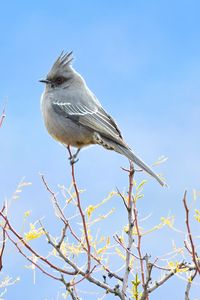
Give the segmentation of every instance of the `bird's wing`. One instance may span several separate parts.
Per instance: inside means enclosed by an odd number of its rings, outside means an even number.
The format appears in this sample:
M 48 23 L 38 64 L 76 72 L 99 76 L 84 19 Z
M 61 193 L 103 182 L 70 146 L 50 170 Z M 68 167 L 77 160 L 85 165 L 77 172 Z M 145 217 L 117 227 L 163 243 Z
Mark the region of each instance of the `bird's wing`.
M 69 118 L 75 122 L 88 128 L 93 130 L 106 137 L 112 140 L 117 141 L 121 144 L 125 145 L 124 144 L 121 133 L 118 127 L 112 117 L 108 114 L 106 112 L 101 106 L 95 106 L 91 108 L 84 104 L 73 104 L 65 102 L 54 100 L 52 104 L 55 111 L 60 114 L 67 118 Z

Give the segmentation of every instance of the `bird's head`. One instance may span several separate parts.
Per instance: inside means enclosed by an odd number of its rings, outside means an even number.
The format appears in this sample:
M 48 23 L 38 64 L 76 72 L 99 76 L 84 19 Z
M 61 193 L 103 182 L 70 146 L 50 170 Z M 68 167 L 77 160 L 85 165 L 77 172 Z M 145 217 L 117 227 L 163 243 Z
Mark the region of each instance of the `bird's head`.
M 39 81 L 46 84 L 47 88 L 65 88 L 69 86 L 73 82 L 75 78 L 78 79 L 79 75 L 76 71 L 72 68 L 71 63 L 73 59 L 72 52 L 66 53 L 62 52 L 60 56 L 57 58 L 52 67 L 46 78 Z

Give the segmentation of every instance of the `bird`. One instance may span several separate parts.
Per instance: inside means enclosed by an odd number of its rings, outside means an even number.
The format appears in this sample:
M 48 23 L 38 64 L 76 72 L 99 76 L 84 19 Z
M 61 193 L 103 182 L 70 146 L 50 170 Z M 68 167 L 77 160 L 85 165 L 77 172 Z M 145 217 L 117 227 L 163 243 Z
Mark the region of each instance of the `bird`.
M 71 163 L 76 162 L 79 151 L 84 147 L 95 144 L 103 146 L 106 150 L 112 150 L 126 157 L 159 182 L 161 186 L 165 185 L 164 181 L 146 164 L 132 151 L 123 138 L 120 130 L 112 116 L 108 114 L 92 91 L 88 87 L 84 79 L 72 66 L 73 52 L 64 53 L 63 51 L 56 60 L 50 70 L 45 79 L 38 80 L 46 85 L 41 97 L 41 108 L 44 122 L 48 132 L 53 138 L 67 147 L 71 146 L 77 148 L 76 152 L 71 158 Z

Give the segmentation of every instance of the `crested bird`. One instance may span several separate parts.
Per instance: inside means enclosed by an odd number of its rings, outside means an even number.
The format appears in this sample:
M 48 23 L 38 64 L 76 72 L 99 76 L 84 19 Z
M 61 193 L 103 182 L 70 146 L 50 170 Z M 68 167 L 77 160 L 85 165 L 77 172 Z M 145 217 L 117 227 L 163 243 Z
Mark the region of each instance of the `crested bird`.
M 123 155 L 153 177 L 163 186 L 165 184 L 161 178 L 133 152 L 123 139 L 121 132 L 112 116 L 107 113 L 96 97 L 87 86 L 85 81 L 81 75 L 73 68 L 72 63 L 73 57 L 72 52 L 66 53 L 62 53 L 56 60 L 46 78 L 39 81 L 45 84 L 45 89 L 41 98 L 41 108 L 46 128 L 50 135 L 55 139 L 66 146 L 72 146 L 77 148 L 77 151 L 71 159 L 71 163 L 75 162 L 80 149 L 88 145 L 97 144 L 102 146 L 108 150 L 112 150 Z

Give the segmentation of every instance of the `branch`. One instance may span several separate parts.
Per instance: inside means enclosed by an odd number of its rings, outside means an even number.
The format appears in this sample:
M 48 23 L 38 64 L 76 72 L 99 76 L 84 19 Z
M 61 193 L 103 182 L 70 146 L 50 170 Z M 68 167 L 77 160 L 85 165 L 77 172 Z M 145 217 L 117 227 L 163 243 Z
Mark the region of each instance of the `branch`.
M 5 113 L 5 108 L 4 106 L 2 113 L 0 117 L 0 128 L 1 128 L 4 120 L 6 116 Z
M 146 300 L 148 297 L 148 290 L 149 284 L 151 280 L 151 273 L 154 265 L 153 264 L 149 262 L 149 258 L 147 254 L 145 257 L 146 265 L 146 279 L 145 283 L 143 287 L 144 291 L 143 289 L 143 293 L 140 300 Z
M 6 234 L 8 238 L 15 246 L 18 250 L 21 255 L 23 256 L 36 267 L 43 273 L 49 277 L 51 277 L 51 278 L 56 280 L 61 281 L 61 278 L 56 277 L 53 275 L 44 270 L 44 269 L 31 259 L 25 254 L 24 253 L 20 248 L 18 245 L 11 237 L 6 230 Z
M 5 248 L 6 239 L 5 234 L 7 222 L 5 222 L 4 226 L 2 228 L 2 233 L 3 231 L 2 237 L 3 241 L 2 242 L 2 246 L 0 254 L 0 271 L 2 270 L 3 266 L 3 256 Z M 5 209 L 5 205 L 4 205 L 1 211 L 3 213 Z
M 72 228 L 70 224 L 69 220 L 67 220 L 58 202 L 55 192 L 52 191 L 43 175 L 41 175 L 42 181 L 44 184 L 47 191 L 49 192 L 53 199 L 54 203 L 55 206 L 59 214 L 59 216 L 61 220 L 64 224 L 64 226 L 63 231 L 65 227 L 66 228 L 69 228 L 69 230 L 71 234 L 75 239 L 75 240 L 79 242 L 82 247 L 82 248 L 87 254 L 88 249 L 87 248 L 84 244 L 82 240 L 78 237 Z M 102 266 L 104 270 L 108 272 L 108 277 L 114 277 L 119 280 L 123 282 L 123 278 L 119 276 L 102 263 L 100 259 L 91 253 L 90 254 L 91 258 L 92 258 Z M 61 238 L 62 240 L 62 237 Z M 63 238 L 64 240 L 64 237 Z
M 26 248 L 28 250 L 33 254 L 47 265 L 57 271 L 64 274 L 71 275 L 76 275 L 76 272 L 72 271 L 70 272 L 58 267 L 42 256 L 40 255 L 27 243 L 25 241 L 13 228 L 8 220 L 6 216 L 4 216 L 2 212 L 0 212 L 0 216 L 6 221 L 8 229 L 14 234 L 17 238 Z
M 106 266 L 102 263 L 100 259 L 91 253 L 90 254 L 91 258 L 93 258 L 98 264 L 102 266 L 104 270 L 108 272 L 108 277 L 114 277 L 119 280 L 122 281 L 123 281 L 123 278 L 118 275 L 114 272 L 112 271 Z M 69 222 L 68 225 L 70 232 L 75 239 L 79 242 L 83 249 L 84 250 L 87 252 L 87 249 L 83 243 L 77 235 L 76 235 L 71 226 Z
M 120 196 L 123 202 L 126 209 L 128 210 L 128 205 L 127 207 L 126 199 L 125 198 L 119 190 L 120 189 L 116 188 L 117 190 L 118 195 Z
M 80 196 L 76 181 L 75 174 L 74 163 L 72 163 L 71 166 L 71 172 L 73 183 L 74 188 L 75 190 L 77 201 L 77 206 L 79 210 L 81 216 L 84 232 L 86 242 L 87 246 L 87 273 L 89 273 L 91 268 L 91 257 L 90 252 L 91 254 L 91 249 L 88 234 L 87 227 L 84 213 L 81 206 Z M 72 158 L 72 154 L 71 151 L 70 146 L 67 147 L 70 157 L 71 158 Z
M 192 284 L 193 281 L 197 274 L 197 270 L 196 269 L 194 273 L 188 280 L 188 281 L 185 292 L 185 300 L 189 300 L 189 294 Z
M 108 292 L 119 296 L 120 299 L 122 299 L 122 296 L 119 290 L 115 288 L 112 288 L 108 285 L 98 280 L 91 276 L 91 272 L 95 269 L 93 268 L 90 272 L 90 273 L 82 271 L 79 267 L 64 255 L 59 247 L 58 248 L 51 239 L 50 236 L 47 231 L 43 228 L 44 231 L 46 236 L 49 243 L 57 252 L 61 258 L 75 270 L 76 274 L 76 275 L 80 275 L 83 276 L 83 279 L 81 279 L 78 283 L 81 281 L 84 279 L 89 280 L 87 281 L 91 282 L 107 291 Z M 69 283 L 69 285 L 70 287 L 75 285 L 77 282 L 75 284 L 73 283 Z
M 134 222 L 136 230 L 137 236 L 137 247 L 138 255 L 140 259 L 140 266 L 141 272 L 142 284 L 144 287 L 145 283 L 144 266 L 143 264 L 144 262 L 142 255 L 141 248 L 141 240 L 142 236 L 140 232 L 138 221 L 138 213 L 136 205 L 136 199 L 133 199 L 133 206 L 134 218 Z
M 62 276 L 61 280 L 64 285 L 65 285 L 66 289 L 69 293 L 72 299 L 73 300 L 80 300 L 80 298 L 75 295 L 75 293 L 74 289 L 70 287 L 70 283 L 66 282 L 63 276 Z
M 133 240 L 132 233 L 134 224 L 133 219 L 133 204 L 132 197 L 133 183 L 134 169 L 133 164 L 134 163 L 130 162 L 129 179 L 129 184 L 128 199 L 128 203 L 125 205 L 127 209 L 128 217 L 128 227 L 129 225 L 128 232 L 128 243 L 126 251 L 125 273 L 124 276 L 122 290 L 123 299 L 125 299 L 126 292 L 128 284 L 128 280 L 130 271 L 130 260 L 131 256 L 130 252 L 133 244 Z
M 68 226 L 68 221 L 65 217 L 65 215 L 64 215 L 62 210 L 59 205 L 57 200 L 56 195 L 50 188 L 47 183 L 47 182 L 44 177 L 44 175 L 41 175 L 42 181 L 44 184 L 46 189 L 51 195 L 54 202 L 54 204 L 56 208 L 58 211 L 60 219 L 61 219 L 66 226 Z
M 173 276 L 179 271 L 177 270 L 181 270 L 183 268 L 188 268 L 189 271 L 197 270 L 196 269 L 195 265 L 189 265 L 183 262 L 181 263 L 175 268 L 165 275 L 160 281 L 156 281 L 154 285 L 152 287 L 148 288 L 148 293 L 151 293 L 152 292 L 162 285 Z
M 185 191 L 183 199 L 183 202 L 185 210 L 186 217 L 185 221 L 188 235 L 190 243 L 191 249 L 191 251 L 190 251 L 187 246 L 187 250 L 188 249 L 190 254 L 192 255 L 192 259 L 196 267 L 196 269 L 200 276 L 200 266 L 198 261 L 199 259 L 198 255 L 195 249 L 195 245 L 194 244 L 192 235 L 190 227 L 189 218 L 189 209 L 187 205 L 187 201 L 186 198 L 187 192 Z

